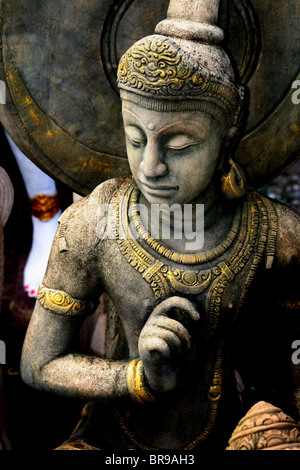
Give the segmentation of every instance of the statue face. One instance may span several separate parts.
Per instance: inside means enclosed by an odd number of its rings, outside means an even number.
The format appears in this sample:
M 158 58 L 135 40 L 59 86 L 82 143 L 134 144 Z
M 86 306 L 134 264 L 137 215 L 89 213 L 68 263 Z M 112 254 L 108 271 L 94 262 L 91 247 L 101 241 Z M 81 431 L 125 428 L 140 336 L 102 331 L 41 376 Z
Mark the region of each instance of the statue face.
M 222 142 L 222 138 L 217 121 L 209 115 L 201 111 L 163 112 L 148 110 L 128 101 L 123 101 L 123 116 L 126 139 L 126 144 L 129 163 L 133 176 L 139 188 L 150 204 L 183 204 L 191 202 L 201 195 L 212 182 L 214 174 L 218 165 Z

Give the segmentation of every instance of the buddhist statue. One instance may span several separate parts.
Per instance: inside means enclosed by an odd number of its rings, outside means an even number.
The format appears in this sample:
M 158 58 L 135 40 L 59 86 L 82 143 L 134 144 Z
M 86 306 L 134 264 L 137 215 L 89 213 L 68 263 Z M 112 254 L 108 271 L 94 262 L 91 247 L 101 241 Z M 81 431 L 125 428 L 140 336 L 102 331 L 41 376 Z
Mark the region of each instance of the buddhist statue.
M 234 158 L 234 150 L 246 118 L 247 92 L 241 85 L 228 55 L 220 44 L 225 34 L 217 25 L 219 0 L 171 1 L 166 19 L 158 24 L 153 35 L 142 38 L 123 55 L 119 63 L 118 78 L 128 159 L 132 176 L 110 179 L 100 184 L 86 197 L 73 204 L 61 215 L 45 276 L 37 294 L 37 301 L 28 329 L 22 353 L 21 374 L 26 383 L 41 390 L 81 399 L 86 402 L 80 422 L 72 434 L 58 449 L 91 449 L 191 450 L 225 449 L 238 420 L 239 400 L 235 377 L 236 359 L 245 335 L 249 340 L 247 325 L 252 329 L 253 360 L 258 365 L 260 338 L 276 343 L 276 356 L 281 357 L 277 378 L 282 383 L 281 368 L 286 375 L 283 386 L 285 402 L 290 404 L 296 420 L 300 406 L 299 382 L 299 366 L 292 364 L 290 346 L 299 333 L 299 319 L 291 305 L 298 305 L 299 291 L 297 286 L 300 264 L 299 214 L 287 206 L 264 196 L 250 185 L 246 174 Z M 106 338 L 107 349 L 105 357 L 89 356 L 80 352 L 79 335 L 86 316 L 94 312 L 103 291 L 109 298 Z

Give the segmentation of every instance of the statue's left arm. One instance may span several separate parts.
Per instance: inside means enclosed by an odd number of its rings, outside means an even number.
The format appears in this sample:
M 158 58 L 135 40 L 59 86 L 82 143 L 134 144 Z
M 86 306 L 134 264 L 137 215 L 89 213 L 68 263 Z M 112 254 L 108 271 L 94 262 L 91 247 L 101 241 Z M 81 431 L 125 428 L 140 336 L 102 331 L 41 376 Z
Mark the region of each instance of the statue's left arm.
M 295 344 L 300 344 L 300 214 L 286 206 L 279 203 L 276 207 L 278 215 L 278 232 L 277 239 L 276 254 L 271 272 L 270 294 L 270 300 L 274 304 L 275 321 L 278 326 L 277 334 L 277 338 L 274 338 L 274 351 L 277 347 L 282 347 L 282 354 L 286 357 L 285 362 L 288 373 L 287 376 L 290 383 L 287 387 L 291 394 L 292 403 L 298 412 L 298 419 L 300 422 L 300 360 L 297 359 L 297 355 L 294 348 Z M 300 352 L 298 356 L 300 358 Z

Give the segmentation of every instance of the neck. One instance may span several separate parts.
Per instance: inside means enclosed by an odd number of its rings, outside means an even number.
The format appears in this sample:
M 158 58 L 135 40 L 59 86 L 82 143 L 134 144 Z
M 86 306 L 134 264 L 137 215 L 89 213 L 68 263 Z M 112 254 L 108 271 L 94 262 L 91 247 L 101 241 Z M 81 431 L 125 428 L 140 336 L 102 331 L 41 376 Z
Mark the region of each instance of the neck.
M 228 211 L 228 205 L 222 194 L 219 183 L 219 178 L 215 178 L 215 179 L 202 194 L 192 201 L 190 203 L 192 207 L 193 213 L 193 221 L 197 214 L 197 206 L 203 205 L 204 209 L 204 228 L 208 229 L 220 220 Z
M 181 218 L 183 222 L 185 211 L 185 206 L 189 206 L 190 209 L 191 219 L 194 223 L 201 212 L 198 207 L 203 206 L 205 215 L 204 220 L 204 227 L 208 229 L 226 213 L 228 212 L 228 203 L 224 198 L 218 184 L 220 178 L 215 178 L 217 182 L 213 181 L 205 190 L 203 193 L 196 198 L 182 205 L 176 204 L 170 206 L 178 206 L 178 210 L 170 212 L 169 209 L 171 207 L 166 204 L 159 205 L 159 210 L 161 215 L 160 220 L 165 216 L 163 215 L 170 217 L 170 221 L 173 226 L 176 221 Z M 146 207 L 149 215 L 154 214 L 153 207 L 141 192 L 140 199 L 140 203 Z
M 223 196 L 219 184 L 213 182 L 200 196 L 186 204 L 186 207 L 178 205 L 178 210 L 170 212 L 167 207 L 153 210 L 153 207 L 141 193 L 139 202 L 147 208 L 147 213 L 141 213 L 141 218 L 143 225 L 147 227 L 153 238 L 160 239 L 167 244 L 171 243 L 173 247 L 179 249 L 181 243 L 186 245 L 188 241 L 195 238 L 201 242 L 205 231 L 204 245 L 203 249 L 213 246 L 225 236 L 230 228 L 232 222 L 233 210 L 233 206 L 226 201 Z M 219 183 L 219 178 L 214 179 Z M 198 251 L 196 243 L 195 250 Z

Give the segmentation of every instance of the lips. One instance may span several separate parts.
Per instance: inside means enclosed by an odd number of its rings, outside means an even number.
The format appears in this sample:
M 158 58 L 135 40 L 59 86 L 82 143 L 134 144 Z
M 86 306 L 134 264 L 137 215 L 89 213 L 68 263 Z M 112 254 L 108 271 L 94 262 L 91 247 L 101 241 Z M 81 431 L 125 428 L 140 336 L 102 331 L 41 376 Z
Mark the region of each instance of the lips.
M 142 181 L 140 181 L 140 182 L 144 189 L 147 193 L 152 194 L 157 196 L 161 195 L 164 196 L 169 193 L 171 192 L 178 191 L 178 186 L 158 185 L 149 185 L 149 184 Z

